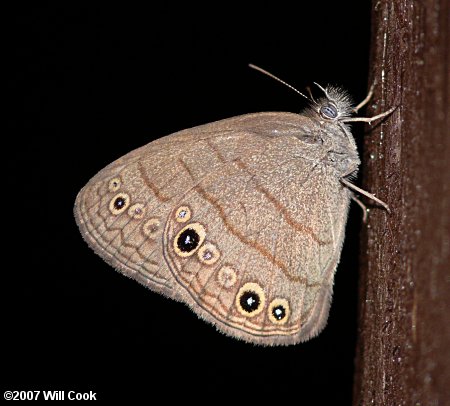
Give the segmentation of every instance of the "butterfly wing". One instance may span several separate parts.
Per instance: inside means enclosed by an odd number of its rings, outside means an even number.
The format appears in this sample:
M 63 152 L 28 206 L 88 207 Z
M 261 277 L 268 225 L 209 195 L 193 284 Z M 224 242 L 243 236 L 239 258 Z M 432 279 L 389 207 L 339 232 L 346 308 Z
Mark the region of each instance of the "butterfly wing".
M 75 211 L 83 235 L 96 252 L 121 271 L 153 289 L 188 304 L 199 316 L 213 323 L 223 332 L 250 342 L 269 345 L 290 344 L 305 340 L 318 333 L 326 322 L 330 303 L 334 273 L 339 260 L 350 194 L 342 187 L 336 174 L 323 162 L 324 148 L 308 126 L 308 119 L 291 113 L 258 113 L 212 123 L 165 137 L 125 156 L 103 170 L 80 192 Z
M 175 281 L 163 256 L 162 243 L 165 223 L 173 207 L 193 185 L 183 175 L 183 168 L 179 166 L 182 159 L 201 159 L 203 169 L 208 167 L 212 171 L 218 170 L 211 157 L 202 152 L 206 150 L 210 139 L 225 134 L 233 142 L 234 138 L 243 136 L 234 134 L 231 128 L 219 128 L 213 130 L 206 125 L 195 128 L 197 131 L 186 130 L 161 138 L 131 152 L 115 161 L 96 174 L 78 194 L 74 208 L 74 215 L 83 237 L 90 247 L 108 263 L 126 275 L 137 280 L 151 289 L 177 300 L 183 300 L 184 292 Z

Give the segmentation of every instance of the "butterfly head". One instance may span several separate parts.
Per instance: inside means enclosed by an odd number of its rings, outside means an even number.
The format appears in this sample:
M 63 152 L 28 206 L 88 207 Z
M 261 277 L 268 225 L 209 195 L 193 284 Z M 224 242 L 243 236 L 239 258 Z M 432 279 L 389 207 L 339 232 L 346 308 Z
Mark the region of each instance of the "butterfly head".
M 328 86 L 325 88 L 315 83 L 324 93 L 325 96 L 316 101 L 312 98 L 313 104 L 313 108 L 318 115 L 325 120 L 336 121 L 340 121 L 351 116 L 354 112 L 351 99 L 348 93 L 340 87 Z

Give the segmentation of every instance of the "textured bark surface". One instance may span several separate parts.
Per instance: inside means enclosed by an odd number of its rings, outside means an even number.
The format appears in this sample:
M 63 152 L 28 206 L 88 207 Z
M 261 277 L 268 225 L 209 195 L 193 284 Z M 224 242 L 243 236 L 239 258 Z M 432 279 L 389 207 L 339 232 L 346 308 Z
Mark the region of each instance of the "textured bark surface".
M 450 159 L 449 86 L 449 19 L 450 13 L 448 0 L 398 1 L 373 1 L 372 30 L 371 80 L 376 82 L 374 99 L 367 113 L 378 113 L 395 105 L 399 108 L 380 125 L 373 126 L 365 137 L 364 182 L 366 188 L 388 203 L 392 211 L 390 215 L 383 210 L 373 209 L 363 233 L 360 291 L 359 334 L 354 392 L 354 405 L 450 405 L 450 399 Z

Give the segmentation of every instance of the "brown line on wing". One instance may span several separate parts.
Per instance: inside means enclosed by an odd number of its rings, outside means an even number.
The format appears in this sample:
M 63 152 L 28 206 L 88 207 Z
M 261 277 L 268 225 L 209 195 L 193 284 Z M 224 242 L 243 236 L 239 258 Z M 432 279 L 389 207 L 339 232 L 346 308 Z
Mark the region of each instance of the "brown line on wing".
M 261 185 L 257 184 L 256 186 L 257 190 L 263 194 L 275 207 L 282 215 L 286 222 L 293 228 L 297 231 L 307 234 L 316 242 L 321 246 L 330 244 L 331 241 L 325 241 L 320 239 L 314 232 L 311 228 L 305 225 L 299 223 L 291 217 L 286 207 L 280 202 L 268 191 Z
M 256 185 L 256 189 L 266 197 L 275 207 L 282 215 L 286 222 L 293 228 L 297 231 L 310 235 L 312 239 L 322 246 L 327 245 L 332 241 L 324 241 L 319 238 L 310 227 L 309 227 L 297 222 L 290 214 L 287 208 L 280 202 L 276 198 L 273 194 L 272 194 L 255 180 Z M 242 161 L 236 160 L 236 164 L 242 169 L 247 171 L 249 174 L 254 175 Z
M 207 145 L 211 148 L 218 158 L 222 163 L 225 163 L 226 161 L 225 157 L 221 154 L 217 147 L 212 143 L 210 139 L 206 139 L 206 141 Z
M 286 207 L 272 194 L 255 180 L 256 185 L 256 189 L 264 195 L 275 207 L 282 215 L 287 223 L 293 228 L 297 231 L 310 235 L 313 240 L 317 242 L 321 246 L 330 244 L 332 241 L 325 241 L 320 239 L 314 232 L 311 228 L 296 221 L 291 215 Z M 242 169 L 248 172 L 249 174 L 254 175 L 248 168 L 241 160 L 235 160 L 236 164 Z
M 161 201 L 162 202 L 166 202 L 170 200 L 170 197 L 164 195 L 148 177 L 146 173 L 143 165 L 141 160 L 139 160 L 138 163 L 138 167 L 140 175 L 146 185 L 153 192 L 157 199 Z
M 254 241 L 253 241 L 248 238 L 233 225 L 228 220 L 225 211 L 216 198 L 215 198 L 205 190 L 198 184 L 194 189 L 219 212 L 219 215 L 228 231 L 238 238 L 242 243 L 251 247 L 257 251 L 271 262 L 281 269 L 287 278 L 292 281 L 302 283 L 308 286 L 318 286 L 321 285 L 316 283 L 310 284 L 308 283 L 308 279 L 300 276 L 294 276 L 290 274 L 287 266 L 284 262 L 277 258 L 263 246 Z M 189 175 L 193 177 L 192 173 L 187 165 L 181 160 L 179 161 Z

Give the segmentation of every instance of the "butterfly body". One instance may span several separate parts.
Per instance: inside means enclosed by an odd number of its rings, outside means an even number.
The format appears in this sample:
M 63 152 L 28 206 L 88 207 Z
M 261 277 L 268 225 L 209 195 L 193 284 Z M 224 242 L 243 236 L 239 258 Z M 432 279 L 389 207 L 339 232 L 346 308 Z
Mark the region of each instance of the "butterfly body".
M 248 114 L 184 130 L 154 141 L 118 159 L 94 176 L 78 195 L 75 206 L 75 216 L 83 237 L 98 254 L 115 268 L 153 290 L 189 305 L 198 316 L 213 324 L 221 331 L 236 338 L 261 345 L 287 345 L 306 340 L 321 332 L 327 320 L 331 299 L 334 275 L 339 261 L 352 192 L 340 180 L 357 171 L 359 159 L 354 140 L 345 124 L 339 121 L 339 116 L 330 118 L 335 112 L 347 116 L 348 100 L 338 95 L 333 100 L 334 110 L 321 115 L 321 108 L 329 102 L 330 96 L 301 114 L 275 112 Z

